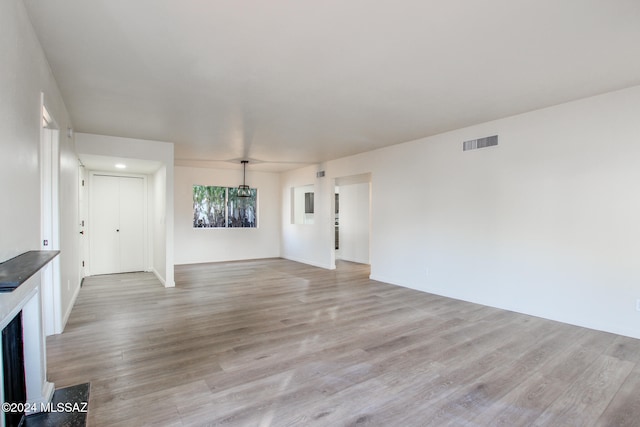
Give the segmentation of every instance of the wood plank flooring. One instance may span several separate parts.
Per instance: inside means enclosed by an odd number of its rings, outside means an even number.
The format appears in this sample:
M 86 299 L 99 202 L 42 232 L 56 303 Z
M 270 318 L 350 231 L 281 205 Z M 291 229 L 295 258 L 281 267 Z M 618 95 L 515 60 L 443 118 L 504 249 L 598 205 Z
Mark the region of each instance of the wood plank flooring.
M 369 267 L 342 261 L 334 272 L 280 259 L 176 266 L 176 288 L 164 289 L 151 273 L 140 273 L 87 277 L 64 333 L 47 339 L 49 379 L 59 387 L 91 382 L 89 426 L 188 426 L 211 425 L 238 426 L 634 426 L 640 425 L 640 341 L 429 294 L 368 280 Z

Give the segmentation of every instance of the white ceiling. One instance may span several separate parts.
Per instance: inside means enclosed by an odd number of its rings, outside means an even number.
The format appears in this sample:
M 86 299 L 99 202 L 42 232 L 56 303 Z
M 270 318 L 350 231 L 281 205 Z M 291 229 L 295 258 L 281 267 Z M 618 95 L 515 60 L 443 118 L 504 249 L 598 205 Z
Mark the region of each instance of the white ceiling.
M 309 163 L 317 163 L 567 101 L 640 84 L 640 0 L 344 0 L 233 0 L 24 0 L 29 13 L 78 132 L 175 142 L 176 164 L 206 165 L 213 161 L 252 159 L 273 170 L 283 170 Z
M 162 166 L 161 162 L 157 161 L 136 159 L 120 157 L 114 157 L 95 155 L 80 153 L 79 158 L 82 164 L 87 170 L 112 172 L 142 174 L 153 174 Z M 121 167 L 115 166 L 117 165 L 121 165 Z

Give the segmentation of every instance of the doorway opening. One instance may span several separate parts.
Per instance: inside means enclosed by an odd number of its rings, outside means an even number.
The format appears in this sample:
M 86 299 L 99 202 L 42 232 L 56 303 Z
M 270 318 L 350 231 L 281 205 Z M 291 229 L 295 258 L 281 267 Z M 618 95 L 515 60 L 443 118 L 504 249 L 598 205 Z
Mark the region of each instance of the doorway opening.
M 336 178 L 335 182 L 334 203 L 334 241 L 335 259 L 365 264 L 370 264 L 371 205 L 371 173 L 352 176 Z

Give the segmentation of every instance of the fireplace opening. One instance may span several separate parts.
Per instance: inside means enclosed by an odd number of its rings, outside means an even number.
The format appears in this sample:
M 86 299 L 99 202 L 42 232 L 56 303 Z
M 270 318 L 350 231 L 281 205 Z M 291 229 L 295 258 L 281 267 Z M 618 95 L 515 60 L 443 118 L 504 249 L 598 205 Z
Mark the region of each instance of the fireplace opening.
M 20 312 L 2 331 L 3 388 L 4 394 L 4 401 L 8 403 L 19 403 L 18 407 L 22 408 L 26 402 L 26 388 L 23 343 L 22 312 Z M 8 427 L 19 427 L 25 412 L 4 412 L 5 420 L 5 425 Z

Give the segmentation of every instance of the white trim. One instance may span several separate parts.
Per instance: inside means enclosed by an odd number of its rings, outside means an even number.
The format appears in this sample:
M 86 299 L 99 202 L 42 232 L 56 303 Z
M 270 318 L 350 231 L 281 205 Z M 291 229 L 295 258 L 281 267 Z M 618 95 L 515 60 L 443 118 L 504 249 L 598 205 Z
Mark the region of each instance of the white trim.
M 59 218 L 60 212 L 59 201 L 60 185 L 59 181 L 60 167 L 60 134 L 56 120 L 49 112 L 46 106 L 45 96 L 42 91 L 40 99 L 41 113 L 39 120 L 40 134 L 39 164 L 41 180 L 40 184 L 41 216 L 40 248 L 44 250 L 60 250 L 60 223 Z M 42 270 L 42 304 L 45 334 L 50 335 L 62 333 L 61 292 L 61 273 L 60 260 L 57 256 L 53 261 Z M 45 247 L 44 240 L 49 241 Z
M 73 308 L 74 308 L 75 303 L 81 289 L 81 283 L 77 286 L 75 291 L 70 300 L 67 311 L 64 314 L 62 320 L 62 329 L 63 331 L 67 323 Z
M 295 257 L 283 257 L 283 259 L 285 259 L 317 267 L 325 269 L 332 270 L 336 269 L 335 263 L 334 265 L 326 264 L 322 264 L 307 260 Z
M 81 283 L 86 274 L 86 268 L 83 264 L 88 264 L 89 253 L 88 250 L 88 213 L 89 209 L 88 202 L 88 180 L 87 171 L 81 161 L 78 158 L 78 235 L 78 253 L 79 257 L 78 262 L 78 276 Z
M 370 261 L 365 259 L 360 259 L 356 258 L 352 259 L 341 257 L 337 257 L 337 260 L 343 261 L 350 262 L 367 265 L 370 265 Z
M 171 287 L 175 287 L 175 283 L 171 284 L 173 285 L 167 283 L 165 279 L 161 276 L 155 268 L 154 267 L 151 271 L 161 283 L 165 288 Z
M 402 283 L 388 277 L 372 274 L 370 274 L 369 279 L 372 280 L 376 281 L 406 288 L 416 290 L 421 290 L 419 289 L 411 286 L 404 283 Z

